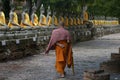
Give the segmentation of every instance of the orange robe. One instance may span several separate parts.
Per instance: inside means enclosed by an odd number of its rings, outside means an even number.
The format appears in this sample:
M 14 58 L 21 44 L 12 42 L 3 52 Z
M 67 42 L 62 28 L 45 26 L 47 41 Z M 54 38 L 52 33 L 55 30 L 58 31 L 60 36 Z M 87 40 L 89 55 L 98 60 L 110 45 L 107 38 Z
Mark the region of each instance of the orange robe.
M 56 66 L 56 71 L 62 74 L 64 74 L 64 70 L 66 66 L 66 65 L 71 66 L 73 64 L 72 51 L 72 50 L 69 43 L 68 44 L 66 40 L 62 40 L 57 43 L 59 43 L 64 45 L 66 47 L 62 48 L 61 47 L 57 45 L 55 46 L 56 54 L 56 61 L 55 68 Z

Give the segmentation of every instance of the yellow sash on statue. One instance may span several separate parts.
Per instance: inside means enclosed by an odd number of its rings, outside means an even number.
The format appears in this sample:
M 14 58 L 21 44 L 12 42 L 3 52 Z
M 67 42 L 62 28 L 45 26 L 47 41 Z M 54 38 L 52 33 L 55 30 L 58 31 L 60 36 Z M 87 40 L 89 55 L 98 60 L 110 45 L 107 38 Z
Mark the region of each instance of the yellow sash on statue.
M 0 23 L 2 24 L 6 24 L 5 17 L 5 16 L 4 12 L 0 12 Z
M 18 22 L 18 17 L 16 13 L 14 11 L 13 14 L 12 22 L 18 25 L 19 25 Z M 11 28 L 16 25 L 12 24 L 9 20 L 8 26 Z
M 34 21 L 32 22 L 31 20 L 32 26 L 37 26 L 38 24 L 38 17 L 35 13 L 34 15 Z
M 23 23 L 25 23 L 29 25 L 32 25 L 28 14 L 29 13 L 25 13 L 24 18 L 24 22 L 21 22 L 21 27 L 26 28 L 28 26 Z

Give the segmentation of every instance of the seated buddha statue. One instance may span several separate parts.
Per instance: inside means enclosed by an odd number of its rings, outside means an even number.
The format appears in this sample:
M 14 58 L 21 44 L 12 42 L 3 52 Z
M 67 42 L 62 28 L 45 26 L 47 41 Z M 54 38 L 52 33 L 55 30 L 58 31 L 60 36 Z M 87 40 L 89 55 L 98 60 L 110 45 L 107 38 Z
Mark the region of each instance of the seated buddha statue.
M 73 24 L 76 26 L 77 25 L 76 20 L 76 16 L 74 14 L 73 19 Z
M 46 26 L 51 26 L 52 24 L 52 17 L 50 16 L 51 14 L 50 6 L 48 6 L 47 14 L 46 21 Z
M 84 15 L 84 21 L 88 21 L 88 14 L 85 10 Z
M 68 15 L 67 13 L 64 17 L 64 22 L 66 27 L 70 26 L 68 24 Z
M 63 13 L 61 13 L 59 17 L 59 23 L 60 21 L 64 22 L 64 20 Z
M 18 22 L 18 17 L 15 11 L 15 7 L 13 6 L 11 9 L 10 13 L 9 14 L 9 18 L 8 27 L 11 29 L 20 29 L 21 28 Z
M 84 6 L 83 9 L 83 23 L 89 22 L 88 21 L 88 17 L 87 6 Z
M 2 9 L 2 5 L 0 8 L 0 30 L 4 30 L 8 28 L 8 26 L 6 24 L 5 15 Z
M 76 19 L 77 21 L 77 25 L 80 25 L 80 16 L 78 15 Z
M 30 26 L 32 26 L 28 12 L 28 10 L 29 9 L 25 8 L 22 13 L 22 17 L 21 24 L 20 24 L 23 29 L 31 29 L 32 27 Z
M 32 6 L 32 10 L 31 21 L 32 27 L 37 28 L 38 26 L 38 17 L 36 13 L 36 9 L 37 9 L 35 5 L 35 3 L 33 7 Z
M 45 11 L 44 10 L 43 4 L 42 4 L 40 9 L 40 13 L 39 26 L 41 27 L 45 27 L 46 25 L 46 16 L 44 14 Z
M 0 9 L 0 26 L 5 26 L 6 25 L 5 16 L 4 12 L 2 10 L 2 6 Z
M 72 15 L 69 15 L 69 20 L 68 24 L 71 26 L 73 26 L 73 20 Z
M 56 16 L 56 12 L 54 10 L 52 18 L 52 25 L 57 26 L 58 24 L 58 20 Z

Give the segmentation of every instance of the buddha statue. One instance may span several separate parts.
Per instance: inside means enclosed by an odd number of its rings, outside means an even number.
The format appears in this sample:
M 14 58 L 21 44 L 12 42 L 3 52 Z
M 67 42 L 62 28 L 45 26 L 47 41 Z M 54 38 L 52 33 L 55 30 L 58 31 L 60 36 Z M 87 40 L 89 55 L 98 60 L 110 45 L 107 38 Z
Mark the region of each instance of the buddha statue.
M 46 21 L 46 26 L 51 26 L 52 24 L 52 17 L 50 16 L 51 14 L 50 6 L 48 6 L 47 14 Z
M 5 26 L 6 25 L 5 16 L 4 12 L 2 11 L 2 7 L 0 7 L 0 26 Z
M 13 4 L 11 7 L 11 10 L 9 14 L 9 19 L 8 26 L 11 30 L 16 29 L 14 30 L 19 29 L 21 28 L 18 22 L 18 17 L 15 11 L 15 6 Z
M 66 13 L 64 17 L 64 22 L 66 27 L 70 26 L 68 24 L 68 14 Z
M 56 16 L 56 12 L 54 10 L 52 18 L 52 24 L 53 26 L 57 26 L 58 24 L 58 20 Z
M 32 10 L 31 21 L 32 27 L 37 28 L 38 26 L 38 17 L 36 13 L 36 9 L 37 9 L 35 5 L 35 2 L 33 8 L 32 6 Z
M 64 22 L 63 13 L 61 13 L 59 17 L 59 23 L 60 21 Z
M 79 14 L 76 18 L 77 22 L 77 25 L 80 25 L 80 18 Z
M 43 3 L 40 8 L 40 17 L 39 22 L 39 26 L 44 27 L 46 26 L 46 16 L 44 14 L 45 11 L 44 10 Z
M 88 21 L 88 13 L 86 12 L 84 12 L 84 21 Z
M 73 19 L 73 24 L 76 26 L 77 25 L 76 20 L 76 16 L 74 14 Z
M 73 26 L 73 20 L 72 15 L 69 15 L 69 20 L 68 24 L 71 26 Z
M 22 28 L 27 29 L 31 29 L 32 27 L 30 26 L 32 26 L 28 12 L 28 10 L 29 9 L 25 8 L 22 13 L 22 17 L 21 24 L 20 24 Z
M 8 26 L 6 24 L 5 15 L 2 9 L 3 9 L 1 5 L 0 7 L 0 30 L 4 30 L 8 28 Z
M 83 21 L 84 23 L 88 21 L 88 15 L 87 10 L 87 6 L 84 6 L 83 9 Z

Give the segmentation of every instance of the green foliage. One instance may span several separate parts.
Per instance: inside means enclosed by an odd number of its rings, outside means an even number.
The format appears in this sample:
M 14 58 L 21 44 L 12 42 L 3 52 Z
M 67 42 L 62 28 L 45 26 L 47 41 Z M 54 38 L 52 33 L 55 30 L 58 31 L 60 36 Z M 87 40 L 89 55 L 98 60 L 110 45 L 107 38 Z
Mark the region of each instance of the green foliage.
M 120 0 L 94 0 L 94 3 L 90 5 L 89 6 L 88 10 L 90 14 L 91 12 L 93 15 L 100 16 L 102 15 L 107 16 L 117 17 L 120 18 L 120 14 L 119 16 L 120 12 L 119 9 L 120 11 Z

